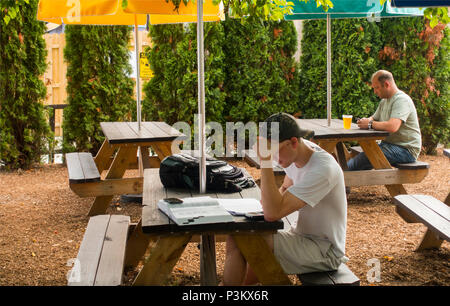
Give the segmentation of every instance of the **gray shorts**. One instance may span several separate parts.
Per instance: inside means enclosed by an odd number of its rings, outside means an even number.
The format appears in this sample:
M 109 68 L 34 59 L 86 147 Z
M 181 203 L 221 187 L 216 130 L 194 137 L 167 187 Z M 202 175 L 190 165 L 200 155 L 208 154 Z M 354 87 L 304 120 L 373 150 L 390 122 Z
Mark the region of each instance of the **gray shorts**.
M 348 261 L 347 257 L 338 258 L 332 250 L 333 246 L 331 243 L 325 240 L 314 239 L 299 235 L 289 230 L 287 231 L 280 231 L 274 234 L 274 254 L 286 274 L 300 274 L 312 272 L 336 270 L 341 263 Z

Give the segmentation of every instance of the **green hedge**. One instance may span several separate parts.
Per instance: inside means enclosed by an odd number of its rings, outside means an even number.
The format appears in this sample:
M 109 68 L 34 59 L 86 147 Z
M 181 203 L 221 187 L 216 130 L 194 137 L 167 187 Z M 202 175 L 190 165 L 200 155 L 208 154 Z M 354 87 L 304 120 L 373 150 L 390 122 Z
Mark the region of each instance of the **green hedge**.
M 380 31 L 377 25 L 364 19 L 332 20 L 331 44 L 332 48 L 332 117 L 341 118 L 343 114 L 352 114 L 356 117 L 366 117 L 371 115 L 375 110 L 379 100 L 372 92 L 370 85 L 370 75 L 378 69 L 377 53 L 381 45 Z M 326 118 L 327 111 L 326 50 L 326 21 L 322 20 L 304 21 L 302 44 L 302 54 L 300 60 L 300 84 L 299 107 L 304 118 Z
M 89 26 L 71 25 L 65 27 L 66 43 L 64 57 L 68 64 L 67 73 L 67 101 L 68 105 L 64 110 L 64 120 L 63 124 L 64 138 L 63 148 L 64 152 L 77 151 L 89 151 L 94 154 L 98 151 L 103 141 L 104 137 L 100 127 L 100 121 L 120 121 L 129 120 L 130 113 L 135 105 L 132 98 L 134 87 L 134 83 L 131 77 L 131 67 L 129 60 L 128 42 L 131 34 L 131 27 L 123 26 Z
M 151 26 L 149 35 L 152 40 L 152 47 L 147 50 L 147 55 L 154 75 L 150 81 L 145 84 L 144 89 L 145 97 L 143 101 L 143 117 L 147 120 L 162 120 L 170 124 L 180 121 L 192 123 L 198 108 L 197 91 L 197 81 L 198 77 L 197 66 L 197 53 L 196 24 L 192 24 L 185 28 L 181 25 L 163 25 Z M 224 56 L 222 49 L 223 33 L 222 25 L 218 23 L 205 23 L 204 31 L 205 43 L 205 100 L 206 116 L 208 120 L 222 122 L 222 115 L 225 96 L 223 90 L 224 76 L 223 72 Z
M 449 51 L 449 29 L 440 24 L 433 29 L 428 26 L 429 21 L 419 17 L 407 17 L 409 18 L 386 19 L 380 24 L 380 28 L 384 35 L 385 42 L 384 47 L 380 52 L 381 67 L 392 72 L 396 80 L 397 86 L 411 96 L 417 109 L 422 135 L 422 144 L 424 152 L 428 154 L 434 154 L 438 143 L 449 145 L 450 108 L 449 101 L 449 74 L 450 70 Z
M 35 162 L 39 162 L 41 154 L 46 153 L 50 140 L 51 132 L 46 120 L 44 107 L 42 103 L 46 95 L 46 87 L 40 78 L 46 70 L 46 54 L 45 42 L 42 36 L 45 30 L 44 23 L 36 21 L 38 0 L 30 0 L 27 5 L 24 1 L 4 1 L 1 6 L 7 8 L 0 10 L 0 164 L 4 162 L 6 169 L 28 168 Z M 9 13 L 6 24 L 5 17 L 9 9 Z M 14 18 L 10 18 L 12 10 Z
M 224 21 L 225 39 L 224 49 L 225 55 L 225 72 L 226 76 L 225 89 L 227 95 L 224 116 L 227 121 L 235 122 L 240 121 L 245 123 L 249 121 L 260 122 L 273 113 L 283 111 L 291 113 L 295 112 L 298 96 L 298 68 L 293 57 L 297 47 L 297 33 L 292 22 L 283 21 L 279 22 L 270 22 L 244 21 L 229 18 Z
M 228 121 L 236 122 L 261 121 L 271 114 L 278 111 L 295 112 L 298 96 L 298 70 L 293 56 L 296 50 L 297 34 L 292 22 L 262 22 L 228 19 L 223 23 L 205 23 L 205 91 L 206 121 L 215 121 L 221 123 Z M 151 27 L 150 34 L 153 44 L 147 53 L 154 76 L 145 86 L 145 95 L 143 113 L 147 120 L 163 120 L 171 124 L 181 120 L 192 124 L 193 117 L 197 112 L 197 70 L 196 25 L 191 25 L 186 30 L 180 25 L 161 25 Z

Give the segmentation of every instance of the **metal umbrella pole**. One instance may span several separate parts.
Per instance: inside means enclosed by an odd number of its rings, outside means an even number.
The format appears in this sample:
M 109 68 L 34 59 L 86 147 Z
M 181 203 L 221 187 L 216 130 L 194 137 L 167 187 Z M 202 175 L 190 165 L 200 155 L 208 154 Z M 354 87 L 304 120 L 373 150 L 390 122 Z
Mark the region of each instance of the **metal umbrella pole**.
M 204 43 L 203 8 L 203 0 L 197 0 L 197 49 L 198 71 L 198 105 L 199 135 L 200 163 L 199 161 L 200 193 L 202 194 L 206 193 L 206 162 L 205 117 L 205 97 L 204 74 Z M 215 239 L 214 235 L 203 234 L 201 236 L 200 257 L 201 285 L 217 285 L 216 259 L 215 252 Z
M 140 63 L 138 39 L 138 27 L 137 16 L 135 13 L 135 46 L 136 66 L 136 100 L 137 114 L 138 130 L 142 129 L 141 128 L 141 107 L 140 86 Z
M 331 123 L 331 110 L 332 106 L 331 101 L 331 19 L 330 14 L 327 14 L 327 122 L 329 127 Z
M 206 152 L 205 129 L 205 97 L 204 74 L 204 42 L 203 19 L 203 0 L 199 0 L 197 3 L 197 50 L 198 72 L 198 102 L 199 138 L 200 160 L 199 168 L 200 186 L 200 193 L 202 194 L 206 193 Z

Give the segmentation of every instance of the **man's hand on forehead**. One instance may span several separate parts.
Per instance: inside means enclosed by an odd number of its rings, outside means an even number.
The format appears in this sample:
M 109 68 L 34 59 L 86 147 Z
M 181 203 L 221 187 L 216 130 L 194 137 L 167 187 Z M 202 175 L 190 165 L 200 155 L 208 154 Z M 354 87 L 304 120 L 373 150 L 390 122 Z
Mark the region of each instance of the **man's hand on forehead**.
M 253 150 L 258 153 L 257 154 L 261 162 L 261 168 L 267 168 L 272 167 L 272 159 L 273 157 L 278 155 L 278 151 L 279 145 L 277 141 L 271 141 L 267 139 L 264 137 L 259 136 L 256 143 L 255 144 Z

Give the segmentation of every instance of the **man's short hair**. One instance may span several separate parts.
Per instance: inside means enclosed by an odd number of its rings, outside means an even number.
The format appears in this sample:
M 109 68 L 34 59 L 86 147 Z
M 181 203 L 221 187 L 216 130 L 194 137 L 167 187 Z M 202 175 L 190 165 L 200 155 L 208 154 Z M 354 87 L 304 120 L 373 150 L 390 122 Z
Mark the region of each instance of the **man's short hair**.
M 382 85 L 383 85 L 385 81 L 391 82 L 394 80 L 391 72 L 384 70 L 379 70 L 372 75 L 371 79 L 372 83 L 375 78 L 376 78 L 378 82 Z

